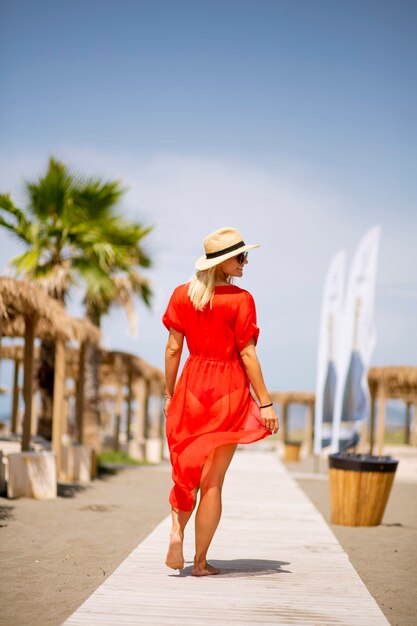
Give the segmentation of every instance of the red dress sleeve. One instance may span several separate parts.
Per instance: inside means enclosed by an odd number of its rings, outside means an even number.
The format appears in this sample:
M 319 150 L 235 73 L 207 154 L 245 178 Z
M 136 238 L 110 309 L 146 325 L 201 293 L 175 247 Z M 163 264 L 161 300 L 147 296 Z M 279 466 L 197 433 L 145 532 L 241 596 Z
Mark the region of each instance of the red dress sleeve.
M 173 291 L 166 310 L 162 318 L 163 323 L 167 329 L 173 328 L 179 332 L 185 335 L 183 322 L 181 319 L 181 300 L 178 288 Z
M 245 291 L 242 295 L 243 296 L 237 313 L 235 325 L 235 333 L 236 343 L 240 352 L 246 346 L 253 336 L 256 345 L 260 330 L 257 324 L 255 304 L 252 295 Z

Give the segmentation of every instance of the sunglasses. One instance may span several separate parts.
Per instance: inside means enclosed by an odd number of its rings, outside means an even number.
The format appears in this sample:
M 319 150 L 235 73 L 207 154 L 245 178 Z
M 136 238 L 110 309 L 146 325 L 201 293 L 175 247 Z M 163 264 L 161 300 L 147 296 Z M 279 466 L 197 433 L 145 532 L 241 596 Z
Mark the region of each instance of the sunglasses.
M 235 257 L 240 265 L 241 264 L 246 260 L 248 256 L 248 252 L 247 251 L 239 254 Z

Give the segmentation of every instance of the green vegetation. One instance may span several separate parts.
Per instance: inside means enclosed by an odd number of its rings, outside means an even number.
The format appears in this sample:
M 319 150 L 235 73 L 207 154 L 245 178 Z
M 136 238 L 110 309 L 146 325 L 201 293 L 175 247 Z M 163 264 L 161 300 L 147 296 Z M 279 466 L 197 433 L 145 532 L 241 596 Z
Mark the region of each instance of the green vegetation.
M 385 438 L 384 440 L 386 444 L 399 445 L 404 444 L 405 446 L 406 442 L 405 437 L 405 433 L 404 429 L 396 429 L 394 430 L 386 430 L 385 433 Z
M 105 450 L 98 453 L 97 458 L 98 466 L 115 465 L 144 465 L 148 464 L 144 461 L 139 461 L 131 457 L 126 453 L 121 451 L 117 452 L 110 450 Z

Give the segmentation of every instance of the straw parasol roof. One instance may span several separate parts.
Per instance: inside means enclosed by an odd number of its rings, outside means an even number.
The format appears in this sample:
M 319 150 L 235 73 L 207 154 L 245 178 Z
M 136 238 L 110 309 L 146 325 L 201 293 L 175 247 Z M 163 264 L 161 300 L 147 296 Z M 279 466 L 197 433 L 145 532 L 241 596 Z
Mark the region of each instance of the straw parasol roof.
M 407 366 L 387 366 L 385 367 L 374 367 L 369 369 L 368 374 L 368 379 L 370 390 L 372 397 L 376 396 L 379 390 L 383 389 L 385 396 L 395 399 L 400 399 L 413 402 L 417 401 L 417 367 Z
M 67 340 L 83 341 L 87 338 L 94 343 L 98 343 L 100 336 L 99 329 L 87 320 L 82 320 L 70 317 L 61 303 L 49 296 L 37 286 L 29 282 L 6 277 L 0 277 L 0 314 L 2 318 L 2 335 L 16 337 L 25 335 L 25 317 L 31 317 L 36 319 L 36 337 L 52 340 L 58 337 Z
M 114 385 L 119 383 L 128 384 L 131 379 L 134 382 L 139 379 L 144 379 L 149 382 L 156 392 L 162 392 L 165 382 L 164 374 L 160 369 L 151 365 L 140 357 L 128 353 L 117 351 L 109 351 L 101 349 L 102 358 L 100 372 L 101 383 L 104 385 Z
M 278 404 L 282 404 L 284 403 L 288 404 L 292 403 L 301 404 L 311 404 L 315 402 L 315 394 L 311 392 L 299 391 L 284 391 L 282 392 L 271 392 L 270 395 L 272 401 Z
M 156 389 L 163 391 L 165 380 L 163 372 L 158 368 L 150 364 L 142 358 L 132 354 L 119 351 L 112 351 L 100 348 L 101 359 L 100 366 L 100 384 L 104 386 L 108 385 L 113 386 L 117 384 L 127 385 L 131 382 L 134 383 L 140 379 L 145 379 Z M 66 352 L 66 369 L 68 377 L 78 379 L 79 361 L 78 351 L 70 348 Z

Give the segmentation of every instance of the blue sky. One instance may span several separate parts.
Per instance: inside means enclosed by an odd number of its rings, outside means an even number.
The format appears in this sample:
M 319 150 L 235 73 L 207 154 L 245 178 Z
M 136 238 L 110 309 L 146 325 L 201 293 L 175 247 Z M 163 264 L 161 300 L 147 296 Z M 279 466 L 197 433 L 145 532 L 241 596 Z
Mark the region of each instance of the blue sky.
M 225 224 L 239 227 L 246 240 L 263 244 L 252 255 L 241 285 L 255 294 L 262 331 L 259 350 L 270 389 L 314 388 L 316 352 L 322 287 L 328 262 L 336 251 L 345 247 L 350 260 L 363 233 L 378 222 L 382 228 L 376 300 L 377 343 L 373 364 L 416 363 L 417 267 L 417 3 L 409 1 L 227 0 L 206 2 L 106 0 L 60 2 L 15 0 L 0 6 L 0 189 L 22 204 L 21 179 L 42 173 L 52 153 L 79 171 L 123 180 L 130 189 L 123 204 L 127 215 L 155 225 L 148 245 L 156 263 L 149 275 L 156 291 L 152 313 L 139 306 L 139 337 L 129 338 L 124 315 L 117 313 L 105 322 L 103 341 L 108 346 L 134 351 L 160 366 L 166 336 L 159 320 L 173 286 L 190 278 L 204 235 Z M 5 233 L 1 231 L 0 270 L 18 250 Z M 76 293 L 70 309 L 79 313 Z

